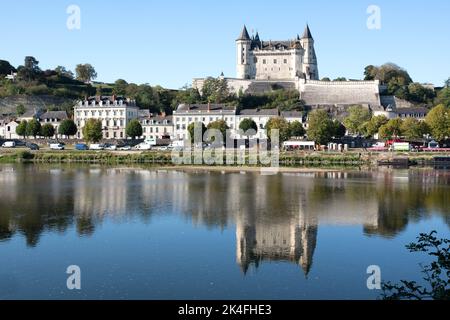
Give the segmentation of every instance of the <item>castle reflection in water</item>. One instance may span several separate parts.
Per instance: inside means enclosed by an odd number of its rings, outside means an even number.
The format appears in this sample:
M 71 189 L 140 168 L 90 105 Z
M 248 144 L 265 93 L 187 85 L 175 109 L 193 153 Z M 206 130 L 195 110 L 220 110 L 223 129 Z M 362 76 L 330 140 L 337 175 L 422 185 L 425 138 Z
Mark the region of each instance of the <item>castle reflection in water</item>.
M 450 172 L 429 170 L 353 172 L 284 173 L 272 176 L 261 175 L 257 172 L 235 173 L 200 171 L 166 171 L 137 168 L 19 166 L 0 166 L 0 241 L 7 241 L 16 235 L 24 235 L 29 246 L 37 246 L 41 234 L 47 232 L 64 232 L 75 225 L 80 236 L 89 236 L 106 219 L 114 221 L 139 218 L 147 223 L 156 215 L 183 215 L 193 223 L 211 228 L 236 228 L 236 260 L 244 274 L 252 264 L 256 267 L 265 261 L 288 261 L 299 265 L 307 275 L 311 267 L 320 225 L 359 225 L 367 236 L 378 235 L 385 237 L 393 237 L 406 228 L 409 222 L 433 215 L 441 216 L 450 226 L 450 200 L 448 196 Z

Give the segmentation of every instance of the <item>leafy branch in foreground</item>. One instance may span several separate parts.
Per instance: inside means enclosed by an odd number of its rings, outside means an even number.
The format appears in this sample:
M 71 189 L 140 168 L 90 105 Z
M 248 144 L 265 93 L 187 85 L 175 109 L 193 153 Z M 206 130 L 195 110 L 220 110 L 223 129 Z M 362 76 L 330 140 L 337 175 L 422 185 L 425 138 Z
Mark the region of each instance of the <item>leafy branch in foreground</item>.
M 424 279 L 427 283 L 429 287 L 424 287 L 419 285 L 414 281 L 409 281 L 403 280 L 399 282 L 402 284 L 392 284 L 391 282 L 383 283 L 382 286 L 383 293 L 380 297 L 385 300 L 398 300 L 402 299 L 419 300 L 450 300 L 450 239 L 440 239 L 436 238 L 437 231 L 433 231 L 429 234 L 423 233 L 419 235 L 417 243 L 411 243 L 405 247 L 411 252 L 421 252 L 428 253 L 428 255 L 434 257 L 434 261 L 430 264 L 425 266 L 421 265 L 422 271 L 425 275 Z

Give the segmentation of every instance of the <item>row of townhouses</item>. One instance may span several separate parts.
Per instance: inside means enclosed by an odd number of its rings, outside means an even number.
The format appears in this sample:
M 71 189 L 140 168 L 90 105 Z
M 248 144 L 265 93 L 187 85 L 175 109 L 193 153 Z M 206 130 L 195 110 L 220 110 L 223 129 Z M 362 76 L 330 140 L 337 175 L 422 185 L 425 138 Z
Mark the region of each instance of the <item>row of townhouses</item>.
M 266 124 L 271 118 L 281 117 L 290 122 L 298 121 L 307 129 L 307 117 L 305 113 L 298 111 L 280 111 L 276 109 L 246 109 L 240 110 L 236 107 L 219 104 L 180 104 L 171 116 L 165 114 L 155 115 L 146 110 L 141 110 L 134 100 L 113 96 L 96 96 L 80 101 L 74 106 L 73 119 L 78 128 L 77 139 L 83 139 L 82 129 L 90 118 L 99 119 L 102 123 L 104 139 L 126 139 L 126 126 L 132 120 L 138 119 L 142 126 L 143 134 L 141 138 L 155 140 L 161 139 L 172 140 L 182 140 L 188 137 L 188 125 L 194 122 L 203 122 L 207 127 L 209 123 L 219 120 L 225 121 L 232 132 L 232 137 L 240 139 L 239 125 L 244 119 L 249 118 L 256 122 L 258 129 L 255 138 L 266 139 Z M 33 110 L 15 119 L 0 119 L 0 137 L 7 139 L 20 139 L 15 130 L 21 121 L 26 120 L 37 119 L 42 125 L 48 123 L 53 125 L 56 133 L 54 138 L 65 138 L 58 136 L 58 128 L 62 120 L 69 119 L 66 111 L 47 111 Z M 372 110 L 374 115 L 383 115 L 390 119 L 398 117 L 403 118 L 413 117 L 420 120 L 424 119 L 428 111 L 426 108 L 399 108 L 394 110 L 381 108 Z

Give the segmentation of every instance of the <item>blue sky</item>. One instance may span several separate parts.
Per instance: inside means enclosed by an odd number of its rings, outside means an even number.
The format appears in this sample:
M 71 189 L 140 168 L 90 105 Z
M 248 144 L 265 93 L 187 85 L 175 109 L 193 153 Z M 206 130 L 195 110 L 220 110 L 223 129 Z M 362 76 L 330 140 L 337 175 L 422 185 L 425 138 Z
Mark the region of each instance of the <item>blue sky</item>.
M 15 66 L 23 63 L 24 56 L 33 54 L 39 61 L 42 69 L 63 65 L 72 70 L 79 63 L 90 63 L 97 69 L 99 81 L 112 82 L 121 77 L 129 82 L 156 84 L 176 89 L 192 81 L 192 77 L 217 76 L 223 71 L 226 76 L 235 77 L 235 40 L 245 23 L 250 31 L 258 30 L 263 40 L 279 40 L 290 39 L 303 32 L 304 26 L 308 22 L 316 42 L 320 76 L 334 78 L 341 76 L 354 79 L 362 78 L 363 68 L 369 64 L 379 65 L 388 62 L 394 62 L 408 70 L 414 81 L 429 82 L 439 86 L 450 76 L 450 2 L 446 0 L 413 1 L 361 0 L 335 2 L 322 0 L 311 1 L 295 0 L 264 1 L 220 0 L 176 0 L 154 1 L 131 0 L 123 1 L 91 0 L 56 1 L 52 0 L 30 1 L 16 0 L 1 2 L 0 39 L 0 59 L 8 60 Z M 81 10 L 81 29 L 69 31 L 66 26 L 67 17 L 66 8 L 72 4 L 78 5 Z M 374 4 L 381 8 L 381 30 L 369 30 L 365 24 L 369 16 L 366 12 L 368 6 Z

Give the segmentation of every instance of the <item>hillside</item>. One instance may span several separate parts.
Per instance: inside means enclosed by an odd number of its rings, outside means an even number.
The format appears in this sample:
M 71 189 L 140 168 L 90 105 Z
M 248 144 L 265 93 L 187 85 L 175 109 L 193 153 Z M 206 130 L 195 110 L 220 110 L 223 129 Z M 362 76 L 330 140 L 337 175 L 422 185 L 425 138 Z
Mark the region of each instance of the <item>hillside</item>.
M 47 95 L 14 95 L 9 97 L 0 98 L 0 115 L 7 115 L 15 113 L 18 105 L 23 105 L 26 110 L 41 109 L 46 110 L 48 109 L 53 110 L 57 109 L 61 110 L 65 110 L 70 107 L 74 105 L 74 100 L 72 99 L 62 97 Z

